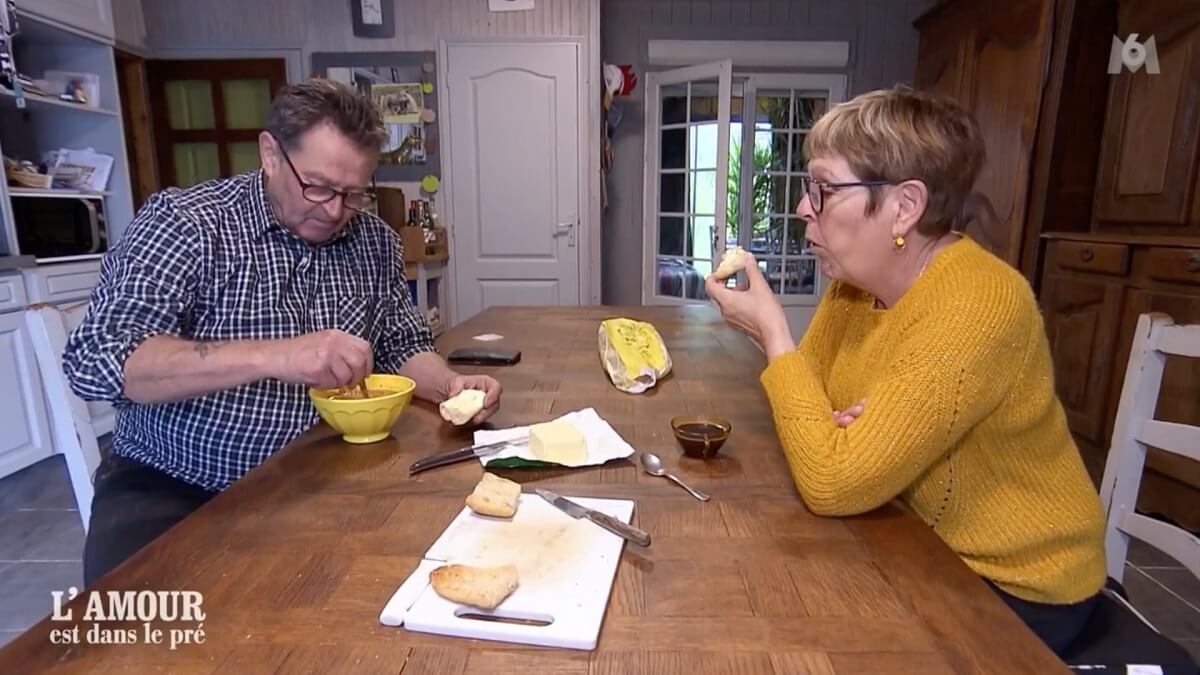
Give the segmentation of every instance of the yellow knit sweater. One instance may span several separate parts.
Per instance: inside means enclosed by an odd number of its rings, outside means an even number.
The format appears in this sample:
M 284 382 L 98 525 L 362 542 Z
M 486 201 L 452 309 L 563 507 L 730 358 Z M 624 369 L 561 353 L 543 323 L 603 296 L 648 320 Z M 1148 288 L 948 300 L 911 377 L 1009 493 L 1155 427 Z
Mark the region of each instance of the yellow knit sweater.
M 899 496 L 976 572 L 1010 594 L 1029 601 L 1056 604 L 1074 603 L 1095 594 L 1104 583 L 1103 515 L 1100 502 L 1066 426 L 1064 412 L 1055 394 L 1049 349 L 1039 310 L 1027 282 L 1013 269 L 965 236 L 943 250 L 893 309 L 877 310 L 870 295 L 837 281 L 829 288 L 797 350 L 774 359 L 761 376 L 793 478 L 808 508 L 820 515 L 848 515 L 872 510 Z M 831 411 L 851 406 L 865 398 L 865 412 L 847 428 L 836 427 Z

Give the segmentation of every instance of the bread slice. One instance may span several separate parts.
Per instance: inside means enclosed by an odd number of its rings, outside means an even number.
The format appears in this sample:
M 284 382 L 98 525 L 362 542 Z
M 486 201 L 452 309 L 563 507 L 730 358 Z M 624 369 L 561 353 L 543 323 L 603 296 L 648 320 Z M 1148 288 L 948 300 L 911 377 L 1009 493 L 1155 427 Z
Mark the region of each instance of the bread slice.
M 442 402 L 439 406 L 439 412 L 444 419 L 457 426 L 465 425 L 482 410 L 486 395 L 483 391 L 472 389 L 465 389 L 454 397 Z
M 747 251 L 739 247 L 734 246 L 727 249 L 724 254 L 718 267 L 711 275 L 718 280 L 725 280 L 732 276 L 754 262 L 753 256 Z
M 434 591 L 449 601 L 489 610 L 495 609 L 518 587 L 518 572 L 516 566 L 511 564 L 497 567 L 478 567 L 455 564 L 451 564 L 437 568 L 430 573 L 430 580 Z
M 521 489 L 520 484 L 491 473 L 485 472 L 473 491 L 466 499 L 466 505 L 475 512 L 483 515 L 508 518 L 513 516 L 516 512 Z

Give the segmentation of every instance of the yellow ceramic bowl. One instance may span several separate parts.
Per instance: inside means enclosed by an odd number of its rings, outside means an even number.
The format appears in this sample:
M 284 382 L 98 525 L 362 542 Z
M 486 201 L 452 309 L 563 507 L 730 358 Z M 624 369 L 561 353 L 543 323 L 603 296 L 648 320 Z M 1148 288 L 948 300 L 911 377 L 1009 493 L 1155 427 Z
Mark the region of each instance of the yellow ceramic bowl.
M 368 391 L 373 394 L 383 389 L 390 393 L 366 399 L 340 398 L 330 398 L 339 392 L 335 390 L 310 389 L 309 394 L 321 418 L 336 430 L 342 433 L 344 440 L 350 443 L 370 443 L 380 441 L 387 437 L 393 424 L 410 403 L 415 389 L 415 382 L 411 379 L 400 375 L 372 374 L 366 380 Z

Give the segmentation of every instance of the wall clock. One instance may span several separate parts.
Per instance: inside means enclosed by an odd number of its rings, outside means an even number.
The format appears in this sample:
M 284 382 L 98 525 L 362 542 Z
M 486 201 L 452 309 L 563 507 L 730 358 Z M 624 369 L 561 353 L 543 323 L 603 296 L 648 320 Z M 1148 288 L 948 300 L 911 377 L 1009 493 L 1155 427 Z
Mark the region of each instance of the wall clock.
M 353 34 L 358 37 L 371 38 L 391 38 L 395 36 L 394 6 L 396 0 L 351 0 Z

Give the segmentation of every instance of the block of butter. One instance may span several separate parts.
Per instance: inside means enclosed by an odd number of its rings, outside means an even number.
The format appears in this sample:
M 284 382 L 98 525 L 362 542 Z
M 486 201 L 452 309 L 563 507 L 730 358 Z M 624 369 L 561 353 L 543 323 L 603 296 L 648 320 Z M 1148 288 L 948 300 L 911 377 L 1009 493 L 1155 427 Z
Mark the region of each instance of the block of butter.
M 587 446 L 585 437 L 572 423 L 562 420 L 555 420 L 550 422 L 532 425 L 529 430 L 530 449 L 537 459 L 558 464 L 577 465 L 585 463 L 587 459 Z
M 440 413 L 443 418 L 455 425 L 464 425 L 482 410 L 485 397 L 485 392 L 473 389 L 466 389 L 457 395 L 442 402 L 439 406 Z

